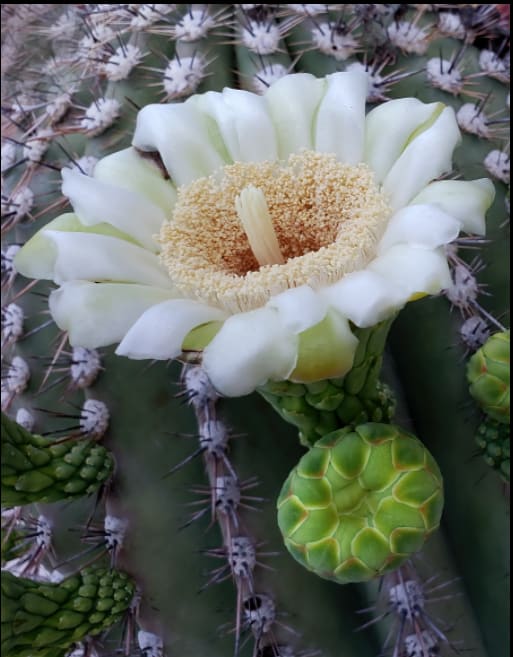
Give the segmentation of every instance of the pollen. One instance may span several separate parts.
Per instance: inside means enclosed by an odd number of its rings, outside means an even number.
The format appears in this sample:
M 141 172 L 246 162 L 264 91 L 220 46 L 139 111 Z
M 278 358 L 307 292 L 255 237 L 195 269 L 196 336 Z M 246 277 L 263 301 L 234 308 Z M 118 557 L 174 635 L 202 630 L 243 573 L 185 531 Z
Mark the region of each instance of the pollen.
M 345 274 L 364 268 L 376 255 L 376 247 L 384 232 L 391 212 L 387 199 L 375 183 L 372 171 L 366 164 L 350 165 L 339 163 L 334 155 L 304 150 L 290 156 L 287 162 L 235 163 L 224 167 L 213 175 L 199 179 L 178 189 L 178 195 L 172 218 L 163 225 L 160 233 L 161 259 L 175 285 L 186 296 L 230 312 L 243 312 L 260 307 L 274 295 L 293 287 L 308 285 L 315 289 L 336 282 Z M 255 253 L 255 242 L 250 239 L 240 215 L 240 199 L 244 189 L 257 188 L 261 203 L 265 197 L 265 223 L 271 222 L 281 259 L 262 264 Z

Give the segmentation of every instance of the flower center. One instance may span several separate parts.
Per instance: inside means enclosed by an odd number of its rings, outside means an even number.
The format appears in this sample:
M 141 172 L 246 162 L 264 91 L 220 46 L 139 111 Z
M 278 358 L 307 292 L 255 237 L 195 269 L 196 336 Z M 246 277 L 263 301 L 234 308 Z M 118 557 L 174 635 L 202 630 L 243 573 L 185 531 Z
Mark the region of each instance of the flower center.
M 289 156 L 288 162 L 234 163 L 209 176 L 180 187 L 172 219 L 163 225 L 160 233 L 161 257 L 174 283 L 186 296 L 226 310 L 231 313 L 250 310 L 265 304 L 272 296 L 289 288 L 306 284 L 316 288 L 336 282 L 345 274 L 365 267 L 376 256 L 376 247 L 386 227 L 391 211 L 385 196 L 375 184 L 372 172 L 366 164 L 350 165 L 339 163 L 334 155 L 307 151 Z

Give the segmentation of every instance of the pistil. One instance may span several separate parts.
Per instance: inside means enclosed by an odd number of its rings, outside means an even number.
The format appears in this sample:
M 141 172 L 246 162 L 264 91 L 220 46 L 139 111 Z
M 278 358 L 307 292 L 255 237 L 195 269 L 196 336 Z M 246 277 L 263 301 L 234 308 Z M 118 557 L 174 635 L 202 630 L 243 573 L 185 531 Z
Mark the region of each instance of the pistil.
M 235 199 L 235 206 L 237 214 L 246 234 L 252 251 L 260 266 L 279 264 L 284 264 L 285 260 L 282 255 L 265 196 L 262 190 L 252 185 L 247 185 Z

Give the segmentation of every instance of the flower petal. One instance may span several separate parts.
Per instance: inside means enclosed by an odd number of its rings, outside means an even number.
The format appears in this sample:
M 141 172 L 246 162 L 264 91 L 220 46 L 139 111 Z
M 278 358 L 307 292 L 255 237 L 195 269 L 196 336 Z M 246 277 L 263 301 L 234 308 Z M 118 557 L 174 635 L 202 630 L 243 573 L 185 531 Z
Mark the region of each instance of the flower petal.
M 299 287 L 289 289 L 272 297 L 266 305 L 277 310 L 286 328 L 293 333 L 299 333 L 319 323 L 325 316 L 328 309 L 327 302 L 316 292 L 309 286 L 304 285 Z
M 149 157 L 141 154 L 134 148 L 128 148 L 109 155 L 98 161 L 95 167 L 93 177 L 98 180 L 126 189 L 134 190 L 145 197 L 164 212 L 166 216 L 169 216 L 176 201 L 176 189 L 170 180 L 164 178 L 163 172 Z
M 62 173 L 63 182 L 62 189 L 64 195 L 68 197 L 75 211 L 82 223 L 86 225 L 93 225 L 98 223 L 107 222 L 134 238 L 142 246 L 154 252 L 160 250 L 154 237 L 160 230 L 161 225 L 165 219 L 163 211 L 157 206 L 136 192 L 131 191 L 105 183 L 71 169 L 63 168 Z
M 328 301 L 342 316 L 347 318 L 360 327 L 368 327 L 388 318 L 406 303 L 410 294 L 405 288 L 390 281 L 376 272 L 367 270 L 362 270 L 345 275 L 340 281 L 323 289 L 322 293 Z
M 344 72 L 327 75 L 327 88 L 318 110 L 315 122 L 315 150 L 326 153 L 335 153 L 340 162 L 350 164 L 356 164 L 362 162 L 364 147 L 365 110 L 368 82 L 368 77 L 365 73 L 355 72 Z
M 377 183 L 381 183 L 404 149 L 412 133 L 431 119 L 439 109 L 440 103 L 425 104 L 414 98 L 404 98 L 389 101 L 375 108 L 368 113 L 365 120 L 365 151 L 364 160 L 370 167 L 374 171 Z
M 268 107 L 271 118 L 275 127 L 278 143 L 278 154 L 281 159 L 286 159 L 292 153 L 298 152 L 302 148 L 313 149 L 314 118 L 326 87 L 326 80 L 315 78 L 312 74 L 300 73 L 285 76 L 273 83 L 265 93 L 264 97 Z
M 345 375 L 351 369 L 359 340 L 351 331 L 348 320 L 342 316 L 331 307 L 324 319 L 319 323 L 303 332 L 299 335 L 298 354 L 296 366 L 288 378 L 293 381 L 300 382 L 311 382 L 331 378 L 337 378 Z
M 182 344 L 185 338 L 192 329 L 213 320 L 223 320 L 227 315 L 219 309 L 210 307 L 196 301 L 185 299 L 173 299 L 153 306 L 146 311 L 142 315 L 130 329 L 116 350 L 116 354 L 126 356 L 133 359 L 152 359 L 165 360 L 175 358 L 182 353 Z
M 53 274 L 52 279 L 58 284 L 70 280 L 131 282 L 166 288 L 173 288 L 171 280 L 161 265 L 157 256 L 140 247 L 114 237 L 85 233 L 71 233 L 53 230 L 46 230 L 43 235 L 51 242 L 54 249 Z
M 418 294 L 437 294 L 451 284 L 451 277 L 446 257 L 441 251 L 401 244 L 394 245 L 385 253 L 374 260 L 368 265 L 368 269 L 378 274 L 398 287 L 404 288 L 408 298 Z
M 266 103 L 261 96 L 247 91 L 225 88 L 221 94 L 213 91 L 194 97 L 195 104 L 201 111 L 213 119 L 216 123 L 232 160 L 240 162 L 255 162 L 273 160 L 277 160 L 277 149 L 275 129 L 267 110 Z
M 217 140 L 210 132 L 206 119 L 194 104 L 187 101 L 181 104 L 149 105 L 141 109 L 138 114 L 135 133 L 132 142 L 135 147 L 145 151 L 158 151 L 174 183 L 178 186 L 189 183 L 200 177 L 207 176 L 226 163 L 219 147 L 219 136 Z
M 452 169 L 452 154 L 461 137 L 453 108 L 446 107 L 431 126 L 418 134 L 411 140 L 386 176 L 383 182 L 383 190 L 389 195 L 391 206 L 395 210 L 404 206 L 430 182 Z
M 134 284 L 101 284 L 82 281 L 69 281 L 51 293 L 49 299 L 49 307 L 56 324 L 62 329 L 68 331 L 70 344 L 74 346 L 82 346 L 88 348 L 97 348 L 119 342 L 138 318 L 150 307 L 174 296 L 172 290 Z
M 472 181 L 454 180 L 435 181 L 431 183 L 412 199 L 411 203 L 427 203 L 436 205 L 446 212 L 462 222 L 463 228 L 466 232 L 484 235 L 486 231 L 485 214 L 494 201 L 495 195 L 495 187 L 489 179 L 483 178 Z
M 241 396 L 251 393 L 259 386 L 270 380 L 286 380 L 296 365 L 298 338 L 286 328 L 277 311 L 272 308 L 264 307 L 249 312 L 237 314 L 228 318 L 219 332 L 205 349 L 203 355 L 203 366 L 216 389 L 222 394 L 228 396 Z
M 83 225 L 74 213 L 65 213 L 50 222 L 28 240 L 16 255 L 14 263 L 17 271 L 23 275 L 32 278 L 53 280 L 55 263 L 57 251 L 53 240 L 49 239 L 46 233 L 53 230 L 57 231 L 89 233 L 107 235 L 135 244 L 135 240 L 108 224 L 96 224 L 92 227 Z
M 412 204 L 400 210 L 390 219 L 386 229 L 378 245 L 377 252 L 379 256 L 384 253 L 395 244 L 406 243 L 411 245 L 435 248 L 449 243 L 457 237 L 461 229 L 461 222 L 433 205 L 422 204 L 416 205 Z

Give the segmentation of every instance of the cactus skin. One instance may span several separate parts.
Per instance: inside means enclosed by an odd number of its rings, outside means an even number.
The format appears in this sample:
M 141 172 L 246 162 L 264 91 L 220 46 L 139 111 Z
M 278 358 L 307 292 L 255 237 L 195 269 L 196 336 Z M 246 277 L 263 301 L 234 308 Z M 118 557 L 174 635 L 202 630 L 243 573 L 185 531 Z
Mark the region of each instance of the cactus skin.
M 349 394 L 344 388 L 344 379 L 335 379 L 309 384 L 300 384 L 289 382 L 270 383 L 258 391 L 285 420 L 299 428 L 299 441 L 306 447 L 312 447 L 320 437 L 340 426 L 351 426 L 371 421 L 378 422 L 392 421 L 395 411 L 395 401 L 392 390 L 384 383 L 377 381 L 374 395 L 367 397 Z
M 2 413 L 2 445 L 1 486 L 2 506 L 23 505 L 39 502 L 49 503 L 65 499 L 71 499 L 94 493 L 111 477 L 114 466 L 113 458 L 105 448 L 91 440 L 70 440 L 57 443 L 41 436 L 33 435 Z
M 491 335 L 483 346 L 470 358 L 467 369 L 467 375 L 470 393 L 484 412 L 497 422 L 510 424 L 510 337 L 509 330 Z
M 392 346 L 400 375 L 393 387 L 398 397 L 405 393 L 409 404 L 403 415 L 411 415 L 415 430 L 439 461 L 446 481 L 446 520 L 442 531 L 425 545 L 428 554 L 434 540 L 447 540 L 458 561 L 452 573 L 464 579 L 465 617 L 475 633 L 455 627 L 455 640 L 463 638 L 476 656 L 497 657 L 508 654 L 506 589 L 507 558 L 506 505 L 498 477 L 484 477 L 487 469 L 482 459 L 471 459 L 475 429 L 469 418 L 469 401 L 464 372 L 465 353 L 453 346 L 459 343 L 458 324 L 443 298 L 406 309 L 392 329 Z M 171 653 L 191 657 L 207 652 L 218 657 L 229 655 L 233 646 L 229 639 L 220 645 L 211 640 L 219 622 L 210 611 L 234 606 L 229 583 L 198 597 L 194 593 L 205 581 L 195 573 L 205 564 L 194 548 L 206 544 L 202 528 L 176 533 L 180 518 L 169 521 L 169 509 L 191 500 L 178 497 L 175 489 L 156 482 L 161 473 L 189 453 L 162 432 L 169 431 L 196 432 L 187 409 L 170 399 L 169 371 L 160 363 L 145 371 L 135 363 L 124 363 L 105 350 L 107 366 L 97 387 L 106 401 L 113 402 L 114 423 L 108 439 L 122 465 L 118 477 L 128 508 L 135 511 L 134 523 L 141 537 L 132 559 L 147 577 L 149 595 L 154 594 L 164 622 L 171 625 L 166 642 Z M 372 657 L 381 651 L 375 642 L 375 625 L 355 634 L 354 612 L 361 587 L 336 587 L 311 575 L 290 559 L 281 559 L 279 583 L 269 580 L 269 586 L 284 602 L 284 608 L 301 618 L 305 644 L 322 648 L 326 657 L 344 654 Z M 388 97 L 415 96 L 426 102 L 442 100 L 456 108 L 470 99 L 435 90 L 426 83 L 424 68 L 428 57 L 458 53 L 464 40 L 434 37 L 426 56 L 400 54 L 386 38 L 386 27 L 394 18 L 377 16 L 355 30 L 365 51 L 342 63 L 308 48 L 303 37 L 287 36 L 283 63 L 296 62 L 292 70 L 325 74 L 357 60 L 371 61 L 379 46 L 397 59 L 386 65 L 382 74 L 419 72 L 393 85 Z M 295 430 L 282 424 L 257 396 L 229 403 L 234 429 L 248 434 L 247 444 L 236 444 L 236 462 L 246 476 L 260 474 L 263 494 L 274 500 L 278 486 L 301 453 L 294 441 Z M 46 39 L 37 31 L 63 11 L 59 6 L 32 5 L 49 11 L 50 18 L 26 12 L 20 51 L 19 69 L 2 85 L 9 104 L 21 91 L 25 72 L 29 83 L 57 82 L 61 89 L 69 88 L 59 70 L 49 78 L 36 70 L 48 53 L 58 53 L 63 41 Z M 498 193 L 487 234 L 490 243 L 479 252 L 487 267 L 479 277 L 494 295 L 483 300 L 488 311 L 501 318 L 508 303 L 508 243 L 503 201 L 506 184 L 496 183 Z M 95 98 L 90 91 L 106 92 L 123 101 L 127 97 L 139 105 L 162 100 L 160 91 L 150 86 L 153 81 L 136 69 L 127 81 L 106 84 L 95 71 L 89 71 L 74 98 L 75 103 L 86 106 Z M 58 213 L 48 207 L 60 197 L 48 191 L 59 188 L 59 174 L 43 166 L 35 167 L 30 184 L 36 195 L 35 222 L 24 220 L 6 236 L 8 242 L 24 242 L 40 225 Z M 89 139 L 80 134 L 66 134 L 62 142 L 75 158 L 83 154 L 102 155 L 127 144 L 132 133 L 134 112 L 125 102 L 120 120 L 102 135 Z M 248 82 L 244 76 L 232 76 L 233 50 L 256 63 L 259 58 L 237 43 L 234 48 L 226 45 L 197 91 Z M 480 163 L 493 144 L 473 135 L 465 135 L 457 156 L 455 173 L 474 178 L 487 175 Z M 475 78 L 472 89 L 488 97 L 484 112 L 504 112 L 507 86 L 487 76 Z M 14 352 L 51 359 L 56 327 L 49 327 L 17 344 Z M 134 31 L 132 37 L 171 57 L 175 45 L 170 38 Z M 54 393 L 34 400 L 37 383 L 14 403 L 60 408 L 63 397 Z M 458 61 L 469 74 L 478 72 L 477 57 L 485 39 L 475 46 L 470 37 Z M 353 15 L 377 5 L 333 6 L 332 24 L 350 23 Z M 26 294 L 20 301 L 29 316 L 29 329 L 36 328 L 41 304 L 36 295 Z M 273 516 L 259 514 L 259 536 L 280 545 Z M 193 465 L 179 474 L 178 485 L 202 482 L 201 468 Z M 67 161 L 54 142 L 44 160 L 59 167 Z M 440 11 L 437 6 L 425 6 L 419 24 L 435 24 Z M 22 164 L 4 176 L 8 194 L 24 169 Z M 64 131 L 80 116 L 76 109 L 56 127 Z M 452 600 L 442 616 L 448 623 L 459 616 Z M 218 47 L 209 36 L 199 49 L 217 55 Z M 37 111 L 23 116 L 23 130 L 42 115 Z M 39 383 L 45 374 L 34 360 L 34 379 Z M 140 445 L 142 436 L 161 436 L 152 444 Z M 7 132 L 19 140 L 22 131 L 9 124 Z M 67 77 L 77 81 L 81 73 L 78 63 Z M 178 606 L 172 589 L 185 592 Z M 46 294 L 49 287 L 39 283 L 34 290 Z M 272 12 L 274 7 L 255 7 L 254 12 Z M 304 18 L 301 27 L 309 28 L 315 19 Z M 461 6 L 460 13 L 474 14 L 471 7 Z M 172 623 L 179 615 L 180 633 Z M 415 9 L 404 6 L 409 19 Z M 59 515 L 63 535 L 68 528 Z M 442 560 L 434 570 L 445 572 Z M 72 39 L 73 47 L 85 31 Z M 17 292 L 26 281 L 17 281 Z M 311 599 L 324 601 L 312 606 Z M 149 56 L 143 64 L 153 65 Z M 487 647 L 480 645 L 481 633 Z
M 278 500 L 278 523 L 285 539 L 285 544 L 293 556 L 306 567 L 322 577 L 342 583 L 364 581 L 394 570 L 405 560 L 421 548 L 425 540 L 439 525 L 443 504 L 443 492 L 441 474 L 432 456 L 414 436 L 394 425 L 375 423 L 369 423 L 336 431 L 319 440 L 300 461 L 285 483 Z
M 377 380 L 382 367 L 383 351 L 387 335 L 391 325 L 390 319 L 369 329 L 353 329 L 359 340 L 352 369 L 345 377 L 306 384 L 301 384 L 288 381 L 280 382 L 270 382 L 259 389 L 260 393 L 285 420 L 298 427 L 300 442 L 307 447 L 313 446 L 319 438 L 341 427 L 369 422 L 392 422 L 395 410 L 393 394 L 389 387 Z
M 482 423 L 478 427 L 475 438 L 479 450 L 485 461 L 489 466 L 498 471 L 505 481 L 510 482 L 510 425 L 497 421 L 486 415 Z
M 28 579 L 15 577 L 7 571 L 1 573 L 2 607 L 2 636 L 1 645 L 3 657 L 62 657 L 73 644 L 87 636 L 94 636 L 118 622 L 129 609 L 135 591 L 134 586 L 126 574 L 112 570 L 91 567 L 58 583 L 39 583 Z

